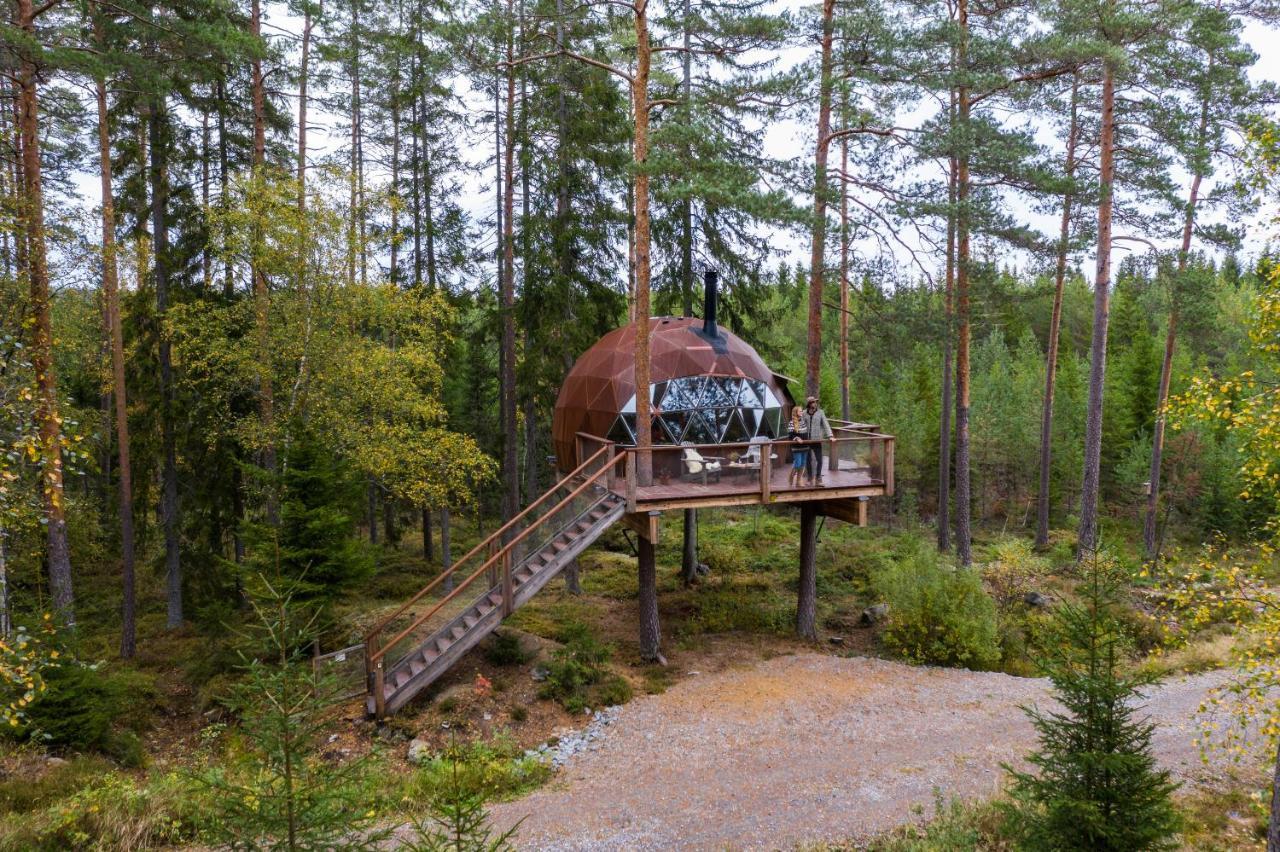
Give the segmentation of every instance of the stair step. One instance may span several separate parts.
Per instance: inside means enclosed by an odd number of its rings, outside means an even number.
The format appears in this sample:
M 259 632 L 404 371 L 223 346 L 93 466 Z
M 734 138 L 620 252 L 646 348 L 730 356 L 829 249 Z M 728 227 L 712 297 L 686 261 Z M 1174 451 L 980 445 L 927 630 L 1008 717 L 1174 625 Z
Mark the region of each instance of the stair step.
M 457 626 L 452 629 L 451 634 L 454 640 L 460 639 L 465 636 L 467 631 L 463 626 Z
M 474 625 L 478 623 L 479 619 L 473 616 L 468 615 L 463 617 L 463 625 L 465 629 L 470 630 Z
M 409 670 L 412 676 L 416 676 L 423 671 L 426 667 L 425 663 L 418 658 L 413 658 L 409 664 Z
M 396 672 L 393 679 L 395 687 L 397 689 L 401 687 L 411 679 L 411 674 L 403 670 Z

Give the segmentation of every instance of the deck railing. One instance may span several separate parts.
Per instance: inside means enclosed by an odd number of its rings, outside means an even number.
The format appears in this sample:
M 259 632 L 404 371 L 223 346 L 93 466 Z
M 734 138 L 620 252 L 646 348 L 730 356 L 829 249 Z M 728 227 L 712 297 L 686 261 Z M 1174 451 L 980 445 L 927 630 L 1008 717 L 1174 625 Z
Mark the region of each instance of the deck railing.
M 795 449 L 805 445 L 785 440 L 776 441 L 688 445 L 656 445 L 644 451 L 634 447 L 620 448 L 609 487 L 627 498 L 629 511 L 635 511 L 643 502 L 683 496 L 733 497 L 770 502 L 780 492 L 808 487 L 802 482 L 792 486 L 788 477 Z M 820 442 L 824 459 L 824 483 L 826 487 L 880 486 L 892 494 L 894 442 L 893 436 L 846 427 L 833 428 L 836 437 Z
M 498 528 L 371 629 L 365 637 L 365 667 L 367 681 L 374 696 L 377 716 L 383 715 L 384 681 L 389 657 L 393 662 L 478 599 L 482 592 L 502 591 L 504 616 L 513 609 L 512 569 L 528 554 L 537 550 L 578 517 L 598 495 L 613 467 L 614 447 L 606 441 L 577 467 L 510 521 Z M 424 609 L 419 613 L 409 611 L 422 601 Z

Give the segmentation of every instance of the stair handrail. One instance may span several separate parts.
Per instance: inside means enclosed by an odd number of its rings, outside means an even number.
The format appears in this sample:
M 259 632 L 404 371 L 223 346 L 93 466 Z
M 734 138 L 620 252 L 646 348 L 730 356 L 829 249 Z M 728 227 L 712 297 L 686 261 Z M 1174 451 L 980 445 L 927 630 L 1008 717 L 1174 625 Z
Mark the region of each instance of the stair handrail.
M 455 575 L 460 567 L 476 554 L 491 545 L 534 510 L 549 499 L 565 482 L 578 475 L 601 455 L 610 449 L 610 445 L 606 445 L 542 494 L 531 504 L 476 545 L 416 593 L 396 610 L 367 631 L 365 639 L 366 653 L 370 653 L 375 640 L 392 622 L 439 585 L 447 578 Z
M 563 498 L 547 513 L 522 530 L 489 557 L 447 595 L 425 613 L 417 617 L 385 644 L 377 641 L 387 624 L 430 590 L 440 578 L 419 592 L 412 600 L 366 635 L 366 672 L 374 693 L 376 714 L 382 716 L 384 699 L 383 686 L 385 665 L 383 660 L 389 650 L 427 621 L 470 586 L 473 582 L 502 560 L 504 572 L 503 583 L 505 591 L 510 589 L 511 562 L 509 556 L 514 547 L 608 472 L 612 464 L 606 463 Z M 612 450 L 612 444 L 604 447 L 545 493 L 541 498 L 466 555 L 454 567 L 461 564 L 506 530 L 523 516 L 601 455 Z

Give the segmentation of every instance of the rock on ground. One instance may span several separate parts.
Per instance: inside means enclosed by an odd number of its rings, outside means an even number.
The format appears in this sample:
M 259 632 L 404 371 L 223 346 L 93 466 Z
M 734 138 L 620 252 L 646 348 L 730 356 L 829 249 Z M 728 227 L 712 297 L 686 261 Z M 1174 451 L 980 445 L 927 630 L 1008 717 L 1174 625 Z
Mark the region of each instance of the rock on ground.
M 1003 779 L 1001 762 L 1017 761 L 1035 744 L 1034 732 L 1019 705 L 1048 701 L 1047 682 L 994 673 L 915 667 L 869 658 L 843 658 L 807 654 L 773 659 L 753 667 L 685 680 L 661 695 L 642 697 L 610 713 L 608 728 L 597 723 L 589 746 L 565 755 L 558 779 L 545 789 L 491 809 L 495 824 L 505 828 L 524 818 L 517 837 L 520 848 L 549 850 L 784 849 L 809 841 L 860 841 L 932 812 L 935 796 L 973 798 L 997 794 Z M 1153 691 L 1145 708 L 1158 725 L 1154 743 L 1161 763 L 1186 780 L 1205 772 L 1196 745 L 1195 711 L 1208 689 L 1226 679 L 1220 671 L 1172 680 Z

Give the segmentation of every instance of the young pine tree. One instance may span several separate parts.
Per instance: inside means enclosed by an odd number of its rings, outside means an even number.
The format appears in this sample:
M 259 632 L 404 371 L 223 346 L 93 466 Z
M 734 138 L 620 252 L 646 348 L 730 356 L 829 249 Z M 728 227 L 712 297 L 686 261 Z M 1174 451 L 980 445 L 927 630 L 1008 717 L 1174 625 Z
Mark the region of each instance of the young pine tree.
M 1177 786 L 1166 771 L 1157 769 L 1152 751 L 1153 723 L 1138 716 L 1141 689 L 1155 682 L 1153 677 L 1123 675 L 1120 670 L 1123 637 L 1115 614 L 1117 582 L 1113 565 L 1095 554 L 1082 587 L 1083 602 L 1061 605 L 1055 613 L 1058 647 L 1044 665 L 1062 711 L 1027 710 L 1039 735 L 1040 748 L 1028 758 L 1038 773 L 1009 771 L 1013 778 L 1009 819 L 1022 848 L 1033 850 L 1089 850 L 1095 852 L 1172 848 L 1179 821 L 1170 797 Z

